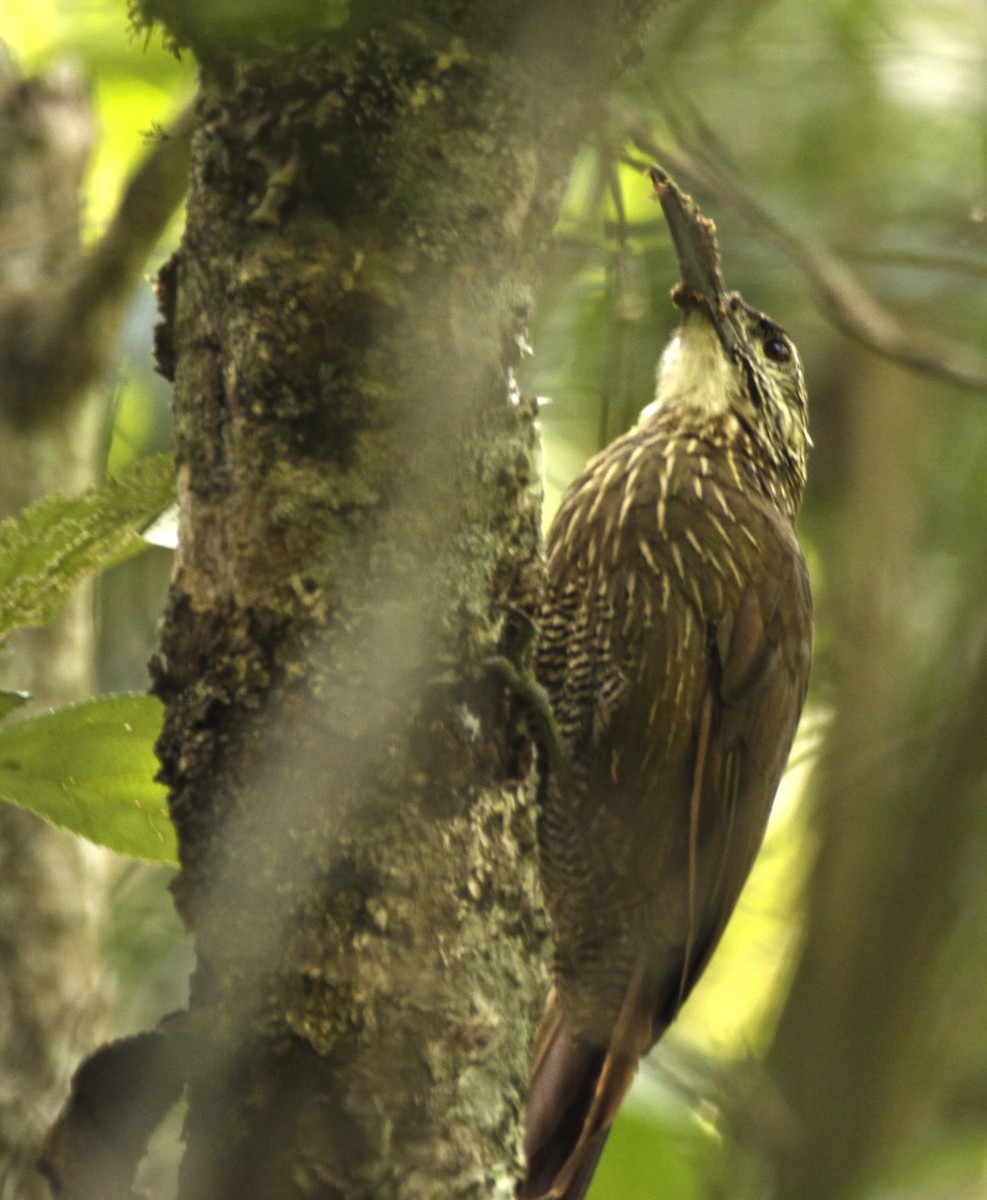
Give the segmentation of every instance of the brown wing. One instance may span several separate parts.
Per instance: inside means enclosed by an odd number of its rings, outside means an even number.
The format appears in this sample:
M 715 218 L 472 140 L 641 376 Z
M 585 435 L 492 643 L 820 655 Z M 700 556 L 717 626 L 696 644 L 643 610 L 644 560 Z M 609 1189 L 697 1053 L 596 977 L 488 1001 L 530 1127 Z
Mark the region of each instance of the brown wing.
M 635 479 L 633 456 L 642 443 L 632 434 L 598 458 L 569 495 L 549 541 L 549 596 L 538 663 L 573 763 L 563 779 L 549 779 L 542 795 L 539 836 L 546 901 L 555 923 L 557 993 L 538 1040 L 526 1142 L 532 1167 L 522 1196 L 552 1195 L 573 1200 L 582 1195 L 637 1062 L 678 1011 L 716 946 L 758 850 L 804 700 L 810 657 L 811 604 L 805 565 L 790 524 L 765 497 L 746 495 L 741 521 L 733 477 L 702 475 L 682 456 L 658 454 L 662 468 L 677 460 L 677 471 Z
M 805 564 L 792 533 L 784 526 L 764 527 L 762 549 L 770 554 L 767 571 L 753 579 L 739 597 L 739 601 L 711 626 L 711 645 L 705 690 L 697 739 L 693 789 L 690 801 L 690 906 L 689 935 L 679 996 L 659 1007 L 656 1034 L 668 1023 L 702 972 L 727 923 L 759 849 L 777 788 L 785 767 L 805 697 L 811 653 L 811 601 Z
M 609 448 L 571 492 L 549 539 L 549 599 L 537 663 L 573 763 L 566 779 L 548 781 L 540 813 L 541 857 L 546 899 L 557 928 L 557 972 L 568 1015 L 594 1042 L 613 1030 L 635 971 L 654 996 L 658 1034 L 684 998 L 720 934 L 753 861 L 794 734 L 805 693 L 810 653 L 811 606 L 805 565 L 791 526 L 768 499 L 746 491 L 741 509 L 732 471 L 701 477 L 682 453 L 654 457 L 677 464 L 672 478 L 634 479 L 633 455 L 641 441 L 631 436 Z

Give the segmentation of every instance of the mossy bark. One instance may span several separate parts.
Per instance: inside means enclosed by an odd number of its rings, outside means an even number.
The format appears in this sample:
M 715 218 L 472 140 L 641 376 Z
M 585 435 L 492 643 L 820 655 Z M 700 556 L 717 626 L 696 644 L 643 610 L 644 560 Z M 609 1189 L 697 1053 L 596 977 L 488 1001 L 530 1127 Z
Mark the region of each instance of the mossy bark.
M 531 1030 L 545 992 L 545 931 L 536 889 L 528 752 L 503 691 L 481 668 L 538 604 L 540 491 L 533 405 L 519 396 L 514 376 L 524 342 L 529 286 L 557 212 L 568 165 L 605 85 L 625 61 L 652 2 L 363 5 L 352 19 L 275 50 L 233 44 L 191 6 L 154 6 L 199 55 L 203 72 L 187 229 L 177 258 L 162 278 L 161 362 L 175 374 L 182 541 L 155 679 L 168 713 L 160 750 L 182 852 L 176 902 L 196 938 L 198 962 L 191 1003 L 192 1062 L 181 1198 L 510 1196 L 521 1165 L 520 1130 Z

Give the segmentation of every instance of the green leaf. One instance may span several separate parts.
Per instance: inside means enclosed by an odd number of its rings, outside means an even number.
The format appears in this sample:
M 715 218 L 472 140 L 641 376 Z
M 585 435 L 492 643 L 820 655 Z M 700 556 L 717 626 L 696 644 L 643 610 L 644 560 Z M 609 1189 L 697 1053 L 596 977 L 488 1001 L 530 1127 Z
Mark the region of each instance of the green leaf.
M 128 470 L 77 497 L 49 496 L 0 526 L 0 638 L 17 627 L 45 624 L 66 604 L 74 588 L 86 577 L 133 556 L 147 548 L 139 532 L 174 500 L 174 465 L 169 455 L 158 455 L 135 462 Z
M 158 766 L 152 746 L 161 729 L 162 707 L 155 698 L 142 695 L 119 695 L 96 699 L 0 728 L 0 798 L 34 812 L 50 822 L 131 857 L 169 863 L 177 862 L 177 846 L 167 810 L 165 789 L 153 780 Z
M 700 1200 L 711 1195 L 708 1176 L 719 1146 L 702 1131 L 673 1112 L 647 1114 L 633 1104 L 621 1111 L 613 1126 L 607 1147 L 589 1192 L 588 1200 L 651 1200 L 658 1195 L 663 1200 Z
M 13 712 L 27 703 L 30 697 L 28 693 L 7 691 L 0 691 L 0 720 L 4 719 Z

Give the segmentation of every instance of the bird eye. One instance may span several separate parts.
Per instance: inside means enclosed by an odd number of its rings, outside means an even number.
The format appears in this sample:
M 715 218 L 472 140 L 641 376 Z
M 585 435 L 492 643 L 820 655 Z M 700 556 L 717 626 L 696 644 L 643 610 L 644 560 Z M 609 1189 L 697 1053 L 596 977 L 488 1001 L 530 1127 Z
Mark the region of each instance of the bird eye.
M 770 360 L 776 363 L 783 364 L 788 363 L 791 359 L 791 350 L 787 342 L 780 338 L 768 338 L 764 340 L 762 348 L 766 357 Z

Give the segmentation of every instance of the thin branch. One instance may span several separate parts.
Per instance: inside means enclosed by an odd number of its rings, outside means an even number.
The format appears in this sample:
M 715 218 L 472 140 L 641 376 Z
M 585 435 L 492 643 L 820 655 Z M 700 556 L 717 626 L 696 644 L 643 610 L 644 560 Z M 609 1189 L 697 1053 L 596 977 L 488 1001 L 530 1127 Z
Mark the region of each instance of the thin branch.
M 844 332 L 880 354 L 914 370 L 975 390 L 987 391 L 987 356 L 954 340 L 920 331 L 902 320 L 870 292 L 850 268 L 831 255 L 803 241 L 769 215 L 724 166 L 694 146 L 688 148 L 688 159 L 678 158 L 656 142 L 650 132 L 635 125 L 628 129 L 628 135 L 641 152 L 667 166 L 678 179 L 715 195 L 741 218 L 756 236 L 773 242 L 801 271 L 813 287 L 825 312 Z M 636 167 L 645 165 L 629 160 Z
M 73 405 L 103 376 L 117 341 L 124 305 L 141 277 L 148 256 L 186 192 L 194 117 L 191 105 L 159 134 L 127 184 L 119 205 L 103 236 L 79 262 L 61 301 L 47 318 L 40 312 L 36 318 L 41 324 L 33 343 L 36 374 L 30 397 L 31 420 L 49 417 Z
M 189 104 L 168 127 L 160 132 L 127 184 L 117 210 L 105 232 L 83 263 L 80 275 L 72 290 L 66 317 L 75 324 L 83 325 L 92 319 L 92 307 L 120 304 L 137 281 L 148 257 L 173 213 L 184 197 L 187 187 L 191 138 L 194 126 L 194 107 Z
M 848 246 L 840 251 L 841 255 L 876 265 L 898 269 L 957 274 L 980 278 L 987 278 L 987 262 L 962 256 L 921 251 L 910 251 L 899 249 L 879 249 Z

